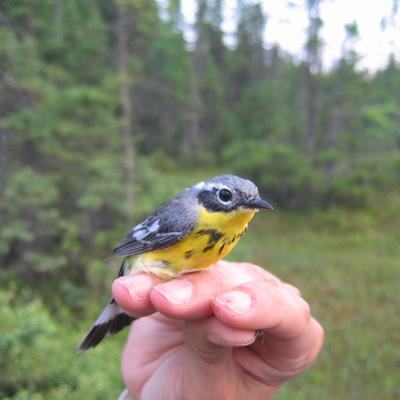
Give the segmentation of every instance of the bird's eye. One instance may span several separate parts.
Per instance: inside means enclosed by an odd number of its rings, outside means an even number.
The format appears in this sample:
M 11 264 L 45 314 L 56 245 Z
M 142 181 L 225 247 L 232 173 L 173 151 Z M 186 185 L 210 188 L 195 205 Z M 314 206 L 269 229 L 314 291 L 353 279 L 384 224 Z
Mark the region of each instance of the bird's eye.
M 227 189 L 221 189 L 218 194 L 219 199 L 223 202 L 229 202 L 232 198 L 232 192 Z

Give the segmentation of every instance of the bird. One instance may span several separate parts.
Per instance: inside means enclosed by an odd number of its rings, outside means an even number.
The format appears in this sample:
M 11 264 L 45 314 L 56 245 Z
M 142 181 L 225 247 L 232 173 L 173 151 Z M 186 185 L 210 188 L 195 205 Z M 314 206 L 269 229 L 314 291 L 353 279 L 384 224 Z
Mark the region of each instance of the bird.
M 233 175 L 221 175 L 200 182 L 182 191 L 172 199 L 162 204 L 142 222 L 135 226 L 128 235 L 119 242 L 113 251 L 114 256 L 123 258 L 118 277 L 139 271 L 145 271 L 156 275 L 165 281 L 178 277 L 186 273 L 207 269 L 229 254 L 247 230 L 247 226 L 258 210 L 273 210 L 272 204 L 261 198 L 257 187 L 252 181 Z M 103 310 L 79 346 L 77 351 L 82 352 L 98 345 L 106 336 L 115 334 L 130 325 L 134 318 L 127 315 L 112 298 Z

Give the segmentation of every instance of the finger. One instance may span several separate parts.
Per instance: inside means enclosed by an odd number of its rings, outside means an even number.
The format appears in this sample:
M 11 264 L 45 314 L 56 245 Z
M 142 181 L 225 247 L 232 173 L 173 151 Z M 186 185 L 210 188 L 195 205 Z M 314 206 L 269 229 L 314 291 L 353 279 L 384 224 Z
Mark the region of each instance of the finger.
M 233 289 L 219 294 L 212 302 L 212 307 L 216 317 L 229 326 L 240 329 L 259 330 L 265 330 L 269 333 L 287 339 L 294 338 L 303 331 L 305 325 L 310 318 L 310 308 L 307 302 L 296 294 L 284 288 L 273 285 L 269 282 L 261 281 L 253 281 L 238 286 Z
M 251 264 L 224 262 L 220 262 L 213 267 L 207 270 L 190 274 L 186 274 L 176 279 L 155 286 L 150 295 L 151 301 L 155 308 L 162 313 L 172 318 L 185 319 L 196 319 L 206 317 L 212 315 L 211 299 L 221 292 L 242 284 L 248 282 L 261 279 L 268 282 L 272 285 L 280 285 L 279 279 L 258 267 Z
M 247 346 L 254 342 L 256 338 L 256 332 L 253 330 L 247 330 L 235 329 L 225 325 L 215 317 L 209 317 L 204 319 L 192 321 L 186 321 L 183 330 L 185 342 L 189 347 L 192 347 L 195 352 L 207 354 L 219 351 L 221 347 L 240 347 Z
M 225 382 L 227 376 L 232 376 L 226 371 L 233 371 L 237 366 L 232 362 L 231 351 L 231 347 L 243 347 L 253 342 L 255 338 L 255 331 L 237 330 L 226 326 L 214 317 L 210 317 L 204 319 L 193 321 L 185 321 L 183 330 L 185 355 L 185 372 L 190 380 L 196 385 L 196 382 L 207 382 L 208 388 L 212 391 L 221 392 L 222 389 L 231 386 L 231 382 Z M 220 386 L 220 390 L 215 390 Z
M 115 280 L 112 285 L 112 295 L 120 307 L 129 315 L 134 317 L 138 317 L 151 314 L 155 311 L 155 309 L 150 300 L 150 293 L 153 287 L 161 282 L 159 278 L 152 274 L 142 272 L 121 277 Z
M 324 332 L 320 324 L 313 318 L 311 318 L 305 328 L 301 335 L 293 339 L 287 340 L 279 338 L 266 334 L 267 338 L 259 337 L 249 348 L 235 348 L 233 355 L 239 366 L 249 374 L 258 380 L 270 385 L 275 385 L 280 384 L 294 377 L 310 367 L 318 355 L 322 347 L 324 338 Z
M 323 329 L 315 319 L 311 317 L 309 305 L 298 295 L 285 288 L 272 286 L 266 282 L 258 281 L 238 286 L 232 290 L 220 294 L 213 302 L 213 309 L 216 317 L 229 326 L 239 329 L 254 329 L 263 331 L 249 349 L 235 349 L 235 357 L 240 366 L 250 374 L 269 384 L 279 383 L 292 377 L 310 366 L 317 356 L 322 346 L 323 340 Z
M 288 283 L 282 282 L 281 284 L 281 288 L 285 289 L 299 296 L 301 296 L 301 294 L 300 290 L 296 287 Z
M 290 362 L 290 371 L 303 370 L 314 361 L 322 346 L 324 337 L 324 333 L 322 327 L 312 316 L 305 325 L 303 331 L 297 336 L 292 339 L 283 339 L 273 335 L 268 335 L 267 341 L 261 338 L 251 346 L 264 360 L 269 360 L 270 365 L 277 367 Z

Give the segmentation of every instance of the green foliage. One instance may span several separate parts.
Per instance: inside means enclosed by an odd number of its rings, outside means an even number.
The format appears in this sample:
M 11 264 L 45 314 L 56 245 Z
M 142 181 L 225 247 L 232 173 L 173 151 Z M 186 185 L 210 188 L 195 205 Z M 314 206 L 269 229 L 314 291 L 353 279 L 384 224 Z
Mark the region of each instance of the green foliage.
M 16 295 L 14 290 L 0 292 L 0 317 L 2 321 L 0 328 L 0 349 L 2 356 L 0 360 L 0 398 L 5 399 L 79 399 L 87 397 L 90 392 L 90 399 L 105 399 L 116 398 L 122 387 L 118 371 L 119 356 L 117 351 L 112 352 L 110 346 L 91 357 L 78 357 L 74 351 L 78 338 L 77 333 L 72 331 L 66 325 L 56 321 L 42 302 L 36 299 L 32 299 L 32 295 L 26 292 Z

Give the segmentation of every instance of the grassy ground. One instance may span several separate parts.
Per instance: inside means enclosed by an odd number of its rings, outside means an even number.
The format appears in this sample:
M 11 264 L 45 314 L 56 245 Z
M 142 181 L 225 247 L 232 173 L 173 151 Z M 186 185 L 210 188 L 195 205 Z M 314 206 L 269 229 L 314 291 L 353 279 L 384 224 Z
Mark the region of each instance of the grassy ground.
M 312 306 L 313 313 L 326 329 L 326 341 L 322 354 L 312 369 L 285 387 L 276 398 L 280 400 L 337 400 L 392 400 L 400 398 L 400 321 L 399 317 L 400 249 L 400 222 L 398 215 L 400 196 L 384 200 L 385 208 L 367 211 L 351 211 L 335 210 L 314 212 L 310 214 L 292 214 L 277 210 L 272 213 L 260 213 L 251 224 L 249 231 L 229 258 L 233 260 L 251 261 L 265 267 L 283 279 L 297 286 Z M 7 329 L 25 337 L 23 332 L 30 332 L 28 336 L 36 335 L 35 346 L 29 347 L 24 339 L 18 342 L 28 347 L 8 356 L 10 361 L 1 367 L 4 371 L 11 368 L 4 376 L 13 376 L 20 381 L 27 379 L 26 392 L 22 391 L 14 399 L 22 400 L 63 399 L 116 399 L 122 387 L 119 370 L 119 360 L 126 332 L 108 340 L 94 351 L 77 356 L 73 351 L 102 305 L 88 303 L 90 318 L 72 326 L 62 315 L 49 315 L 44 307 L 35 303 L 20 308 L 16 317 L 11 318 L 16 312 L 6 302 L 0 313 L 6 321 L 17 326 Z M 9 340 L 16 336 L 8 338 L 6 326 L 5 334 L 0 335 L 0 346 L 9 346 Z M 36 387 L 34 396 L 28 387 Z

